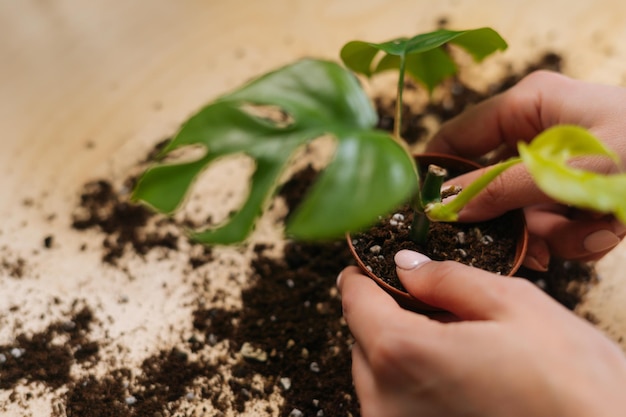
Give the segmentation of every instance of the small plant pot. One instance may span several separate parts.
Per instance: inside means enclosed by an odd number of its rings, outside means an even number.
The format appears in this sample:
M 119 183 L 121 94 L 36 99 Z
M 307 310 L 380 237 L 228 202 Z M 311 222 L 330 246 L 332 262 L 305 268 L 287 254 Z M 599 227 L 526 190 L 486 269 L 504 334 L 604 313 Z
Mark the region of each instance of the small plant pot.
M 382 288 L 391 295 L 403 307 L 411 310 L 427 312 L 441 310 L 424 303 L 412 296 L 407 292 L 397 288 L 378 276 L 365 264 L 354 245 L 353 240 L 354 237 L 348 234 L 347 241 L 351 252 L 360 268 Z M 507 227 L 516 240 L 514 257 L 509 269 L 501 275 L 511 276 L 517 272 L 521 265 L 526 253 L 528 241 L 528 234 L 523 211 L 520 209 L 507 214 Z M 448 155 L 432 154 L 422 154 L 415 156 L 418 166 L 421 171 L 425 171 L 429 165 L 434 164 L 443 167 L 456 176 L 476 169 L 482 167 L 474 162 L 457 157 Z

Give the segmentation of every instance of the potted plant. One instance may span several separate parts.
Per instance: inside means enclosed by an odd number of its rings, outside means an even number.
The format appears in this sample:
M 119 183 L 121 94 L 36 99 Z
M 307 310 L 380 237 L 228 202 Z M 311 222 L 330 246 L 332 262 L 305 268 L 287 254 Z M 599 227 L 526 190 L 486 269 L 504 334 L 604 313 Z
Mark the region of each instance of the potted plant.
M 440 30 L 378 44 L 356 41 L 346 44 L 340 54 L 347 68 L 333 62 L 311 59 L 304 59 L 263 75 L 238 89 L 213 101 L 187 120 L 174 138 L 160 153 L 161 158 L 178 149 L 200 145 L 204 151 L 203 155 L 190 161 L 179 162 L 159 161 L 140 177 L 132 197 L 164 213 L 173 213 L 182 203 L 195 178 L 208 166 L 223 156 L 242 153 L 254 159 L 255 167 L 250 180 L 250 191 L 243 205 L 224 224 L 204 230 L 190 232 L 195 240 L 209 244 L 231 244 L 243 241 L 252 232 L 256 220 L 277 189 L 280 177 L 298 148 L 324 135 L 331 135 L 335 145 L 333 158 L 323 170 L 286 224 L 285 234 L 293 239 L 310 240 L 331 239 L 368 228 L 381 217 L 408 202 L 414 214 L 410 234 L 415 241 L 426 240 L 430 221 L 454 221 L 461 208 L 494 178 L 513 164 L 524 163 L 540 188 L 560 202 L 598 211 L 615 213 L 620 220 L 626 222 L 626 204 L 611 190 L 624 189 L 625 175 L 604 176 L 571 168 L 566 162 L 572 157 L 594 154 L 616 157 L 586 130 L 571 126 L 559 126 L 544 132 L 529 144 L 520 144 L 520 157 L 495 165 L 474 183 L 460 192 L 449 204 L 442 201 L 440 190 L 446 170 L 434 168 L 421 175 L 413 156 L 399 134 L 405 75 L 411 76 L 431 92 L 438 83 L 455 72 L 456 67 L 446 46 L 455 45 L 468 52 L 476 61 L 480 61 L 492 53 L 506 48 L 506 42 L 490 27 L 463 31 Z M 386 70 L 398 70 L 395 128 L 392 134 L 375 129 L 377 118 L 375 111 L 355 72 L 370 76 Z

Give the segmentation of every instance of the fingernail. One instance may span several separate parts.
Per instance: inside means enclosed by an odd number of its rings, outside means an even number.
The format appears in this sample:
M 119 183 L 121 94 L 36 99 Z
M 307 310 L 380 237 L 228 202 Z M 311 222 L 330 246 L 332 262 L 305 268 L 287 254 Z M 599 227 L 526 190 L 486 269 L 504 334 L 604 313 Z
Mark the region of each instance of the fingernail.
M 432 261 L 429 257 L 417 252 L 409 250 L 401 250 L 394 255 L 394 260 L 397 267 L 404 270 L 412 270 L 417 268 L 427 262 Z
M 548 270 L 549 261 L 549 257 L 547 260 L 540 260 L 534 256 L 527 256 L 524 260 L 523 264 L 528 268 L 536 271 L 545 272 Z
M 614 223 L 614 227 L 613 227 L 615 235 L 620 236 L 625 234 L 626 232 L 626 225 L 622 223 L 618 220 L 615 220 Z
M 340 287 L 342 277 L 343 273 L 343 271 L 339 273 L 336 279 L 336 286 L 339 287 Z
M 583 245 L 586 250 L 592 253 L 596 253 L 608 250 L 616 246 L 621 240 L 613 232 L 606 230 L 599 230 L 588 235 L 584 240 Z

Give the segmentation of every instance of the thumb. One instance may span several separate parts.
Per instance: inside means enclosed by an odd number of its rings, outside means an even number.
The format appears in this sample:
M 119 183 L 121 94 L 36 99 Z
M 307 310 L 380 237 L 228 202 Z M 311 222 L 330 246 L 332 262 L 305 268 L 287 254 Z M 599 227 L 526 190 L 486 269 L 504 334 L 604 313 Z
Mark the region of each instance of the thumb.
M 527 281 L 518 278 L 504 277 L 458 263 L 450 261 L 432 261 L 420 253 L 408 250 L 401 250 L 395 256 L 396 267 L 399 278 L 406 290 L 414 297 L 434 307 L 438 307 L 451 313 L 463 320 L 479 320 L 496 319 L 508 314 L 526 292 L 532 295 L 539 290 L 532 284 Z
M 525 167 L 520 164 L 517 164 L 503 172 L 498 176 L 484 189 L 473 198 L 459 213 L 459 221 L 472 222 L 487 220 L 503 214 L 508 211 L 532 205 L 554 201 L 538 189 Z M 457 185 L 465 188 L 491 167 L 485 167 L 447 181 L 446 185 Z

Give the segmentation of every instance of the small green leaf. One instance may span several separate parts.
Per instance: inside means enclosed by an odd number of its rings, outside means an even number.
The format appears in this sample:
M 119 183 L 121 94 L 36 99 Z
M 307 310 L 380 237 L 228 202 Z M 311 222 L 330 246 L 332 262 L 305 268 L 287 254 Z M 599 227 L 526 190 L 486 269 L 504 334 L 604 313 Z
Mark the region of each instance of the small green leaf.
M 521 158 L 537 184 L 544 192 L 556 200 L 566 204 L 603 213 L 613 213 L 622 223 L 626 224 L 626 174 L 605 175 L 572 167 L 567 162 L 574 157 L 592 155 L 600 155 L 610 158 L 617 163 L 619 160 L 618 156 L 603 145 L 603 143 L 582 127 L 564 125 L 554 127 L 545 131 L 539 135 L 529 144 L 522 143 L 518 145 Z
M 445 51 L 439 47 L 419 54 L 406 55 L 406 72 L 416 80 L 420 80 L 422 84 L 426 86 L 429 92 L 436 86 L 450 76 L 454 75 L 457 70 L 455 63 Z M 375 73 L 379 73 L 386 70 L 395 70 L 399 68 L 400 61 L 401 57 L 394 55 L 384 55 L 376 67 Z
M 365 75 L 369 77 L 373 74 L 372 61 L 379 51 L 378 49 L 371 46 L 372 44 L 360 41 L 353 41 L 346 44 L 341 50 L 340 55 L 345 65 L 357 73 Z
M 368 76 L 387 70 L 400 69 L 401 59 L 406 59 L 406 72 L 423 85 L 430 91 L 445 78 L 456 73 L 457 69 L 453 61 L 442 47 L 448 43 L 454 44 L 466 50 L 478 63 L 495 51 L 507 49 L 507 45 L 500 35 L 491 28 L 480 28 L 475 30 L 453 31 L 442 29 L 428 33 L 418 35 L 410 39 L 400 38 L 382 43 L 372 43 L 361 41 L 353 41 L 346 44 L 342 49 L 340 55 L 345 65 L 356 72 Z M 379 60 L 376 59 L 380 52 L 384 55 Z
M 133 198 L 144 202 L 158 210 L 169 213 L 179 208 L 197 176 L 216 159 L 233 154 L 246 154 L 254 160 L 255 168 L 251 178 L 250 191 L 241 208 L 223 225 L 193 234 L 200 241 L 206 243 L 236 243 L 245 239 L 252 230 L 255 222 L 276 190 L 278 179 L 299 147 L 325 134 L 330 134 L 337 142 L 334 158 L 320 177 L 287 226 L 288 233 L 299 239 L 326 239 L 338 237 L 348 231 L 365 227 L 407 199 L 416 183 L 414 161 L 389 134 L 374 130 L 377 116 L 368 97 L 353 74 L 335 63 L 317 60 L 302 60 L 267 74 L 209 104 L 189 119 L 161 154 L 166 155 L 174 150 L 190 146 L 201 146 L 206 150 L 203 156 L 191 162 L 157 163 L 141 177 L 133 193 Z M 254 113 L 250 108 L 256 106 L 277 108 L 289 117 L 287 121 L 277 121 Z

